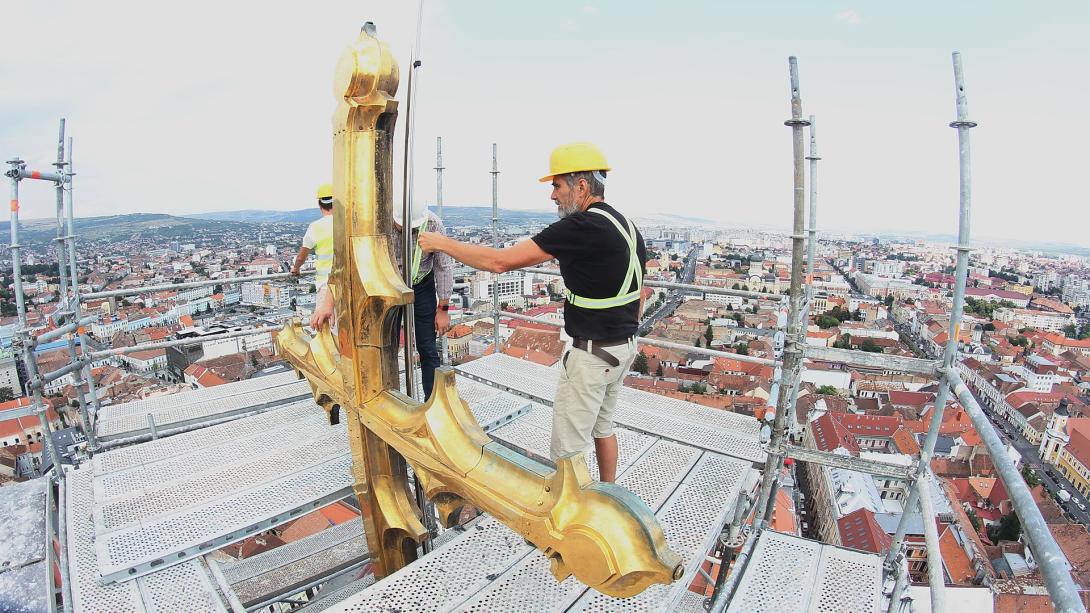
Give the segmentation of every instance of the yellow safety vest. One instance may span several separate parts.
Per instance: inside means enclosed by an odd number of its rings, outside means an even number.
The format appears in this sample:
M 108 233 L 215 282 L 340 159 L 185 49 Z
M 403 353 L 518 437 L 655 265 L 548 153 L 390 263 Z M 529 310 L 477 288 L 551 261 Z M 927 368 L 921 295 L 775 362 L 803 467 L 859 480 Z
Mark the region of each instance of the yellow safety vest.
M 642 292 L 643 271 L 639 261 L 636 241 L 637 237 L 635 227 L 626 219 L 627 231 L 614 216 L 600 209 L 595 208 L 588 211 L 599 214 L 607 218 L 621 234 L 627 244 L 629 252 L 629 265 L 623 282 L 616 296 L 610 298 L 598 299 L 588 298 L 576 295 L 570 289 L 565 291 L 565 296 L 569 304 L 582 308 L 591 309 L 606 309 L 622 306 L 640 299 Z M 638 287 L 633 291 L 627 291 L 634 279 Z
M 333 265 L 334 249 L 333 216 L 326 216 L 312 224 L 316 241 L 314 251 L 316 259 L 315 266 L 315 281 L 318 286 L 327 283 Z

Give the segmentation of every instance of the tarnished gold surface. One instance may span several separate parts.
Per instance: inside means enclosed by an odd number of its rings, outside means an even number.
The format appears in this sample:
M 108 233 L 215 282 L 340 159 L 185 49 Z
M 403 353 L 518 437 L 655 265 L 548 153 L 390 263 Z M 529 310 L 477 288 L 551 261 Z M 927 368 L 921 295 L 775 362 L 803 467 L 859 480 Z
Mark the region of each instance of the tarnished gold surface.
M 670 583 L 682 575 L 681 559 L 667 547 L 662 529 L 646 505 L 622 486 L 591 481 L 582 453 L 561 459 L 556 469 L 517 454 L 487 437 L 456 391 L 453 371 L 446 367 L 437 371 L 434 392 L 426 405 L 398 392 L 396 319 L 414 295 L 400 278 L 391 249 L 391 141 L 396 115 L 397 67 L 387 48 L 366 26 L 357 41 L 346 51 L 338 65 L 335 85 L 339 103 L 334 116 L 334 199 L 335 257 L 329 284 L 336 300 L 337 337 L 325 327 L 311 338 L 296 321 L 285 327 L 278 340 L 282 354 L 309 380 L 316 399 L 336 422 L 342 408 L 346 413 L 353 456 L 354 489 L 360 501 L 377 577 L 385 576 L 414 559 L 417 544 L 426 534 L 406 481 L 405 458 L 412 464 L 419 482 L 447 524 L 466 503 L 481 508 L 537 546 L 550 559 L 554 576 L 560 581 L 570 575 L 605 594 L 621 597 L 635 595 L 653 583 Z

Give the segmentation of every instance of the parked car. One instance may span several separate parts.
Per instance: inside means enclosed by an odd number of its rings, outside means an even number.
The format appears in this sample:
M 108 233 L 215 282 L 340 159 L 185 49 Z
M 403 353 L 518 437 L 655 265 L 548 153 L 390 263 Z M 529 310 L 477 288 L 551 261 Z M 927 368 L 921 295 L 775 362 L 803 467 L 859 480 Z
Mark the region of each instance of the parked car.
M 1061 487 L 1056 493 L 1056 497 L 1060 500 L 1066 503 L 1071 501 L 1071 494 Z

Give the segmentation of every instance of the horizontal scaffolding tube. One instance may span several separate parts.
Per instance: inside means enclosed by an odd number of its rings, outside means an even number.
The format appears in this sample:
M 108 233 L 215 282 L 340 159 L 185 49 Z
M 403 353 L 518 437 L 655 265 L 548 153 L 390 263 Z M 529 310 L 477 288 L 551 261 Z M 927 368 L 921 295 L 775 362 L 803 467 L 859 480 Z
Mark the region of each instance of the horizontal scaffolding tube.
M 932 377 L 937 377 L 938 362 L 929 360 L 869 352 L 805 345 L 803 349 L 803 357 L 811 359 L 843 363 L 848 365 L 865 367 L 882 368 Z
M 79 322 L 70 323 L 37 336 L 32 336 L 30 340 L 31 346 L 36 346 L 48 343 L 63 336 L 68 333 L 75 332 L 82 326 L 89 325 L 97 320 L 97 317 L 85 317 Z
M 49 383 L 67 375 L 75 372 L 81 369 L 86 364 L 91 362 L 85 358 L 81 358 L 63 367 L 51 372 L 45 373 L 40 376 L 38 381 L 31 381 L 30 387 L 39 389 L 43 388 L 45 383 Z
M 697 354 L 734 359 L 744 362 L 774 366 L 779 363 L 775 360 L 692 346 L 661 340 L 638 337 L 636 341 L 640 344 L 648 345 Z M 499 317 L 522 320 L 557 327 L 564 327 L 563 323 L 552 320 L 539 318 L 511 312 L 503 312 Z M 491 313 L 462 319 L 458 323 L 465 323 L 492 317 Z
M 178 290 L 218 285 L 233 285 L 253 281 L 288 279 L 295 277 L 291 273 L 283 272 L 264 275 L 258 275 L 242 277 L 234 277 L 179 283 L 157 285 L 89 293 L 80 295 L 82 301 L 149 293 L 161 291 Z M 313 272 L 302 274 L 305 276 L 313 274 Z
M 1007 490 L 1021 524 L 1023 533 L 1027 538 L 1042 573 L 1049 593 L 1057 612 L 1068 613 L 1083 613 L 1084 609 L 1076 587 L 1067 566 L 1067 560 L 1050 531 L 1027 485 L 1007 454 L 1006 447 L 955 368 L 941 370 L 941 372 L 968 413 L 976 430 L 981 437 L 996 469 Z
M 45 172 L 21 169 L 19 171 L 19 179 L 32 179 L 49 181 L 54 182 L 62 182 L 64 178 L 63 175 L 52 172 Z
M 693 291 L 717 295 L 731 295 L 750 298 L 765 299 L 783 301 L 789 297 L 785 294 L 779 294 L 767 292 L 759 292 L 690 284 L 644 279 L 643 286 Z M 552 276 L 561 276 L 561 271 L 537 268 L 526 268 L 521 270 L 528 273 L 534 273 Z
M 883 477 L 902 480 L 909 482 L 915 477 L 915 470 L 909 466 L 903 466 L 842 455 L 787 444 L 786 449 L 787 456 L 796 460 L 855 471 Z
M 90 360 L 98 360 L 119 355 L 154 349 L 200 344 L 209 341 L 242 337 L 283 330 L 281 326 L 267 326 L 263 327 L 235 331 L 219 334 L 212 334 L 168 341 L 140 344 L 132 346 L 109 349 L 90 353 Z

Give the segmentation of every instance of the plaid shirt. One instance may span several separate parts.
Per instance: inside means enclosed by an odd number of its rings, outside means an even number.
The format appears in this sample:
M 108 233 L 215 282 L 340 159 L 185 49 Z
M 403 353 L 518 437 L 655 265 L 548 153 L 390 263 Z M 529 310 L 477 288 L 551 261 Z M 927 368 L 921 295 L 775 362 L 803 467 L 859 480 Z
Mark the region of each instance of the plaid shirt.
M 453 290 L 453 260 L 449 255 L 440 252 L 424 253 L 420 265 L 419 274 L 421 278 L 429 272 L 434 272 L 434 278 L 438 300 L 447 300 L 451 297 Z M 434 232 L 445 235 L 445 226 L 439 217 L 429 211 L 426 226 L 427 231 Z M 402 265 L 403 251 L 403 232 L 395 232 L 393 244 L 397 266 L 403 271 Z M 412 236 L 416 237 L 418 230 L 414 230 Z

